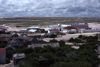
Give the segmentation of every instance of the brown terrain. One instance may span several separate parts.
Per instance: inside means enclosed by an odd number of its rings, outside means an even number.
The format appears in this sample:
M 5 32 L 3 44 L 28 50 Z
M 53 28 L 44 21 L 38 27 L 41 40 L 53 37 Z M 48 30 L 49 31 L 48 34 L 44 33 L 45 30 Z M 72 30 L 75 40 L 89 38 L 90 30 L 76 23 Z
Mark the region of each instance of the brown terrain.
M 100 23 L 100 18 L 68 18 L 58 17 L 60 18 L 54 17 L 55 18 L 51 17 L 36 17 L 30 18 L 32 17 L 28 18 L 0 18 L 0 24 L 5 24 L 9 25 L 13 26 L 11 25 L 16 26 L 17 24 L 17 26 L 21 25 L 19 26 L 25 26 L 26 27 L 34 25 L 38 25 L 42 26 L 47 25 L 62 24 L 67 24 L 80 23 Z

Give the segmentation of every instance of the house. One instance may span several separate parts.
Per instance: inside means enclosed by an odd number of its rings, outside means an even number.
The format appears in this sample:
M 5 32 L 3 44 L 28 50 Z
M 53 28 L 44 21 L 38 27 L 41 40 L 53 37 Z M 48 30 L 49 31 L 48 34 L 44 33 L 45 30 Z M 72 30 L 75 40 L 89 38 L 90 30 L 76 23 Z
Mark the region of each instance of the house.
M 71 26 L 77 28 L 78 32 L 81 33 L 82 33 L 86 30 L 90 29 L 88 25 L 89 24 L 71 24 Z
M 13 54 L 13 59 L 17 60 L 15 59 L 21 59 L 25 58 L 25 54 L 23 53 L 15 53 L 17 54 Z
M 12 38 L 8 41 L 8 45 L 11 45 L 13 47 L 22 47 L 24 44 L 24 40 L 18 37 L 14 37 Z
M 55 34 L 60 32 L 61 30 L 61 25 L 59 23 L 58 26 L 52 26 L 48 27 L 48 33 L 51 34 Z
M 75 27 L 81 29 L 85 29 L 89 28 L 88 24 L 71 24 L 72 27 Z
M 0 64 L 5 64 L 6 62 L 6 48 L 0 48 Z
M 95 28 L 93 28 L 88 29 L 84 30 L 85 33 L 90 32 L 100 32 L 100 29 L 98 28 L 93 29 Z
M 48 32 L 50 34 L 54 34 L 59 33 L 59 29 L 49 29 Z
M 23 63 L 25 62 L 21 60 L 24 59 L 26 57 L 25 53 L 15 53 L 17 54 L 13 54 L 13 59 L 15 67 L 16 66 L 20 66 L 18 65 Z M 20 62 L 21 61 L 23 62 Z
M 61 28 L 68 27 L 72 26 L 70 25 L 72 24 L 61 24 Z
M 34 33 L 40 28 L 36 26 L 30 26 L 32 27 L 29 27 L 28 26 L 27 31 L 31 33 Z
M 0 26 L 0 31 L 6 31 L 7 29 L 8 28 L 4 26 Z
M 41 29 L 38 27 L 32 26 L 34 27 L 31 27 L 27 28 L 27 33 L 46 33 L 45 29 Z
M 79 33 L 77 32 L 82 33 L 85 32 L 83 31 L 90 29 L 88 25 L 89 24 L 71 24 L 67 25 L 62 26 L 62 28 L 61 29 L 63 33 Z
M 69 27 L 63 27 L 62 30 L 63 33 L 68 33 L 72 32 L 76 33 L 77 32 L 77 28 L 75 27 L 67 26 Z

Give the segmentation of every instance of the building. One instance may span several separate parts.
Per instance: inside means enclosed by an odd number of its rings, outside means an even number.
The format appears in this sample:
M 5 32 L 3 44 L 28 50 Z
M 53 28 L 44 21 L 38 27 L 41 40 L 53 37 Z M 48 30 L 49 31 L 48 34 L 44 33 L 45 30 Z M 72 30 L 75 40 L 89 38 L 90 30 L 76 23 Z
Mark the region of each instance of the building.
M 19 37 L 15 37 L 11 38 L 8 42 L 8 46 L 9 45 L 13 47 L 20 47 L 24 46 L 24 42 L 28 40 L 25 38 L 26 39 Z
M 62 25 L 62 28 L 61 29 L 63 33 L 82 33 L 86 30 L 90 29 L 88 25 L 89 24 L 70 24 L 66 25 Z
M 6 48 L 0 48 L 0 64 L 5 64 L 6 62 Z
M 34 33 L 40 28 L 36 26 L 30 26 L 32 27 L 29 27 L 28 26 L 27 31 L 31 33 Z
M 77 28 L 75 27 L 67 26 L 69 27 L 63 27 L 62 30 L 63 33 L 72 33 L 70 32 L 76 33 L 77 32 Z
M 25 58 L 25 54 L 23 53 L 15 53 L 17 54 L 13 54 L 13 59 L 21 59 Z
M 89 28 L 88 24 L 71 24 L 72 27 L 75 27 L 80 29 L 84 29 Z
M 53 34 L 59 33 L 61 31 L 58 29 L 50 29 L 49 28 L 48 33 Z
M 56 26 L 52 26 L 48 27 L 48 33 L 51 34 L 55 34 L 60 32 L 61 30 L 61 25 L 59 24 Z
M 21 60 L 24 59 L 26 57 L 25 53 L 15 53 L 17 54 L 13 54 L 13 57 L 14 65 L 19 67 L 19 64 L 21 64 L 25 62 Z M 21 61 L 23 62 L 20 62 Z
M 8 28 L 4 26 L 0 26 L 0 31 L 6 31 L 7 29 Z
M 34 27 L 31 27 L 27 28 L 27 33 L 46 33 L 45 29 L 41 29 L 38 27 L 32 26 Z
M 77 28 L 77 29 L 79 33 L 83 33 L 85 30 L 90 29 L 88 25 L 89 24 L 73 24 L 70 26 Z
M 11 36 L 10 32 L 0 31 L 0 41 L 8 41 Z
M 72 24 L 61 24 L 61 28 L 68 27 L 72 26 L 70 25 Z

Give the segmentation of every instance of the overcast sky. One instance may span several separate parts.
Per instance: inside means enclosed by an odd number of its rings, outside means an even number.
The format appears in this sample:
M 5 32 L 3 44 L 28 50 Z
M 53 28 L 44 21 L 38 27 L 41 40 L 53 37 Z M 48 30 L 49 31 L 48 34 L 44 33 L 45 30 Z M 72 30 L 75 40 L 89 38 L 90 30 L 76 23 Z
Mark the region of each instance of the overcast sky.
M 0 0 L 0 17 L 100 17 L 100 0 Z

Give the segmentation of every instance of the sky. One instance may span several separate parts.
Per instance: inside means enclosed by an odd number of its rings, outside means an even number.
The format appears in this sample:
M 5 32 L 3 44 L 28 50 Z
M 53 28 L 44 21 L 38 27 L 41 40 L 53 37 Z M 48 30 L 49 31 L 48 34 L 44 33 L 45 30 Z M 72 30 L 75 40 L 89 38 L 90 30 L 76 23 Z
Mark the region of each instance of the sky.
M 100 17 L 100 0 L 0 0 L 0 17 Z

